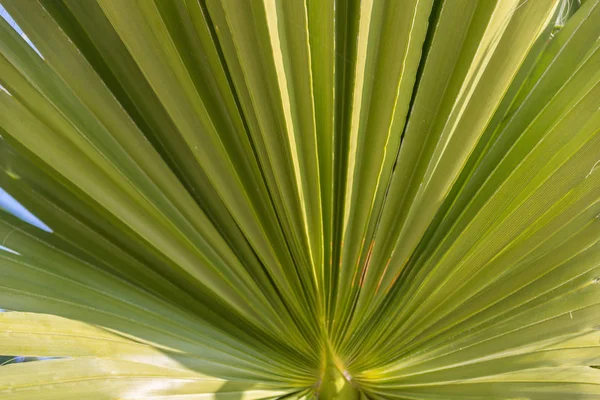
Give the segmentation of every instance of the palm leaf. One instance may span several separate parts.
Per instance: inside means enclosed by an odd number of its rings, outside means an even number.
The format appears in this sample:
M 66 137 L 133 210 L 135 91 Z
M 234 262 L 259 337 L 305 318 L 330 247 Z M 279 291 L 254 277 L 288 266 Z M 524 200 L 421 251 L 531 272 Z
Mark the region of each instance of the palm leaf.
M 600 199 L 600 1 L 287 0 L 0 0 L 35 48 L 5 21 L 0 19 L 0 186 L 29 218 L 0 212 L 0 306 L 14 311 L 0 314 L 0 354 L 60 358 L 0 367 L 0 397 L 8 399 L 290 399 L 592 399 L 600 396 L 599 350 L 600 273 L 598 262 Z

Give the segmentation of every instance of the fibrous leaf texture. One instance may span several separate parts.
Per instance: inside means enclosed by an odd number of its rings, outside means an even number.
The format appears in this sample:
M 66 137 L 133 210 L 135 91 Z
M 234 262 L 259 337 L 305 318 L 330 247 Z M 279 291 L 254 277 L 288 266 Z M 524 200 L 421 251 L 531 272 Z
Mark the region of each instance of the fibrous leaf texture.
M 0 400 L 68 399 L 175 400 L 217 399 L 582 400 L 600 397 L 600 316 L 600 0 L 0 0 L 10 20 L 0 19 L 0 187 L 18 207 L 0 212 L 0 306 L 12 311 L 0 314 L 0 354 L 54 359 L 0 366 Z M 25 220 L 13 210 L 27 210 Z

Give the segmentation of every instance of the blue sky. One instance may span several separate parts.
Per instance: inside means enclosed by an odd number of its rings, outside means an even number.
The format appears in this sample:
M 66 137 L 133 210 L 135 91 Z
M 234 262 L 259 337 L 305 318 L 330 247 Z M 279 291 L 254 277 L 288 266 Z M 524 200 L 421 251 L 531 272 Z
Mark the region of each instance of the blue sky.
M 5 20 L 9 22 L 9 23 L 19 34 L 23 36 L 25 34 L 24 33 L 9 14 L 8 13 L 4 7 L 0 3 L 0 14 Z
M 0 208 L 14 215 L 22 220 L 47 232 L 51 232 L 53 231 L 38 218 L 30 212 L 0 186 Z M 1 4 L 0 5 L 0 16 L 7 21 L 24 40 L 41 56 L 39 52 Z M 0 242 L 0 250 L 13 251 L 1 245 Z
M 52 232 L 52 230 L 39 219 L 24 207 L 15 199 L 8 193 L 0 187 L 0 208 L 1 208 L 16 216 L 22 220 L 47 232 Z
M 4 7 L 0 4 L 0 14 L 13 28 L 41 57 L 41 54 L 31 41 L 14 20 L 8 13 Z

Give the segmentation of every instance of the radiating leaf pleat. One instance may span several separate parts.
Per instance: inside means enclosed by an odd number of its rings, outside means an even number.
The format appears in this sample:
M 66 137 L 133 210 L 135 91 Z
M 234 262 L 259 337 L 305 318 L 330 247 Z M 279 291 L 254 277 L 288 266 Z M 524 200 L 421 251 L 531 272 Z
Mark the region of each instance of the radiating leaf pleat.
M 288 389 L 275 386 L 256 384 L 240 381 L 229 381 L 189 372 L 132 362 L 91 358 L 77 358 L 39 362 L 29 364 L 17 364 L 6 367 L 0 380 L 0 394 L 7 399 L 35 399 L 41 396 L 50 399 L 77 399 L 83 397 L 93 399 L 117 398 L 124 399 L 135 399 L 186 395 L 201 396 L 205 398 L 225 398 L 262 399 L 284 394 Z M 35 371 L 35 378 L 22 372 L 27 369 Z
M 0 188 L 44 224 L 0 211 L 0 307 L 15 311 L 0 313 L 0 354 L 61 358 L 0 367 L 0 398 L 15 399 L 381 399 L 596 399 L 600 393 L 598 384 L 600 307 L 600 1 L 550 0 L 126 0 L 0 0 L 7 10 L 0 21 Z

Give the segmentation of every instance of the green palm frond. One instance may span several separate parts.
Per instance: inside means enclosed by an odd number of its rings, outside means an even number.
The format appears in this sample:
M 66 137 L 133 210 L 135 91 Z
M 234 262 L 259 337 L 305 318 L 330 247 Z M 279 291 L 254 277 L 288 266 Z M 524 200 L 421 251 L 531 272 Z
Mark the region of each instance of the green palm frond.
M 534 400 L 597 399 L 600 393 L 600 343 L 600 0 L 451 0 L 0 0 L 35 47 L 27 43 L 3 18 L 0 23 L 0 186 L 44 224 L 41 229 L 0 210 L 0 307 L 15 311 L 0 314 L 0 354 L 59 358 L 0 367 L 0 399 L 133 399 L 170 400 L 213 399 L 392 399 L 405 400 L 530 399 Z

